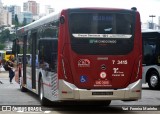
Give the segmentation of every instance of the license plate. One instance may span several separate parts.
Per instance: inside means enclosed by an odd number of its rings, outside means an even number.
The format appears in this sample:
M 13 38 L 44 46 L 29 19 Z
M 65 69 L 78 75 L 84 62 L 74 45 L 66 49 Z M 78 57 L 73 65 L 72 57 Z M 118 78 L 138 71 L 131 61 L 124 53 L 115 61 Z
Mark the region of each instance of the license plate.
M 113 92 L 92 92 L 92 95 L 113 95 Z

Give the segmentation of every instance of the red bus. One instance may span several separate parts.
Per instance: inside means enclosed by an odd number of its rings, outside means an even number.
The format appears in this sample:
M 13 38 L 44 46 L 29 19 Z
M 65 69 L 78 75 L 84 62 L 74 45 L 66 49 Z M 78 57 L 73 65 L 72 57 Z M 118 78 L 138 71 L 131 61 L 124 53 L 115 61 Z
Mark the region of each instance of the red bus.
M 110 104 L 111 100 L 137 100 L 141 98 L 142 61 L 142 46 L 141 29 L 140 16 L 137 10 L 133 7 L 131 10 L 125 9 L 97 8 L 73 8 L 71 9 L 64 9 L 58 14 L 53 13 L 30 24 L 18 29 L 16 42 L 24 42 L 16 48 L 18 53 L 19 54 L 23 54 L 22 68 L 19 68 L 18 77 L 16 78 L 20 85 L 21 90 L 23 91 L 27 89 L 39 95 L 39 98 L 42 105 L 46 104 L 48 100 L 56 102 L 59 101 L 63 102 L 72 101 L 90 102 L 92 101 L 98 104 L 100 103 L 108 105 Z M 26 61 L 26 54 L 31 54 L 30 60 Z

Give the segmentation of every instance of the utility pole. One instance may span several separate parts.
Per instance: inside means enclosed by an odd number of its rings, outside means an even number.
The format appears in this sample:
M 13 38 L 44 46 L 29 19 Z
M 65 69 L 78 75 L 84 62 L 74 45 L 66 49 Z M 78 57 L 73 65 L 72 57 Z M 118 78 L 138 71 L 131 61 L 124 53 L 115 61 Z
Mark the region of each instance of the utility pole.
M 157 16 L 154 15 L 150 15 L 148 16 L 152 18 L 152 25 L 151 23 L 152 27 L 151 25 L 152 30 L 154 27 L 153 18 Z

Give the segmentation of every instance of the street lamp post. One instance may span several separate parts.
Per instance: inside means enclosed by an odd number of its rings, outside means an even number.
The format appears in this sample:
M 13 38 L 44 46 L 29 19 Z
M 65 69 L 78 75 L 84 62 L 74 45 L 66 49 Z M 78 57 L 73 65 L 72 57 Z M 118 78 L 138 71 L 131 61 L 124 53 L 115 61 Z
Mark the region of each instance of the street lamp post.
M 151 23 L 152 27 L 151 25 L 152 30 L 154 27 L 153 18 L 157 16 L 154 15 L 150 15 L 148 16 L 152 18 L 152 25 Z

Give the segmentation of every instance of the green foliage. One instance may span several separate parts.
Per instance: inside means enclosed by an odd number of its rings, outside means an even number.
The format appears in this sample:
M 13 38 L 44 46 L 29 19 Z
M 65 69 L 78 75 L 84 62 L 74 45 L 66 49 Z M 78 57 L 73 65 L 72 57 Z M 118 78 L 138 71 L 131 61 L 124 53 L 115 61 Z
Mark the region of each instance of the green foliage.
M 16 34 L 14 33 L 15 34 L 10 34 L 10 31 L 7 29 L 1 28 L 2 30 L 0 33 L 0 49 L 3 49 L 5 47 L 4 42 L 7 41 L 12 41 L 16 38 Z M 22 25 L 19 24 L 19 21 L 17 15 L 14 16 L 16 17 L 12 20 L 13 26 L 14 24 L 17 29 L 18 27 Z
M 27 19 L 25 17 L 23 21 L 23 26 L 27 25 Z
M 18 19 L 17 14 L 15 14 L 15 21 L 17 25 L 19 24 L 19 20 Z
M 17 15 L 18 14 L 15 14 L 15 18 L 12 20 L 12 24 L 16 26 L 14 27 L 19 27 L 20 26 L 19 21 Z
M 7 29 L 3 30 L 2 31 L 0 34 L 0 42 L 3 43 L 6 41 L 13 41 L 11 40 L 15 39 L 16 35 L 14 34 L 10 34 L 10 31 Z
M 9 40 L 10 34 L 10 32 L 7 28 L 6 30 L 2 30 L 2 32 L 0 34 L 0 42 L 3 43 L 8 40 Z
M 6 47 L 5 46 L 4 44 L 0 43 L 0 50 L 2 50 Z

